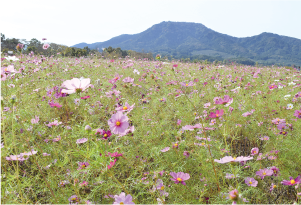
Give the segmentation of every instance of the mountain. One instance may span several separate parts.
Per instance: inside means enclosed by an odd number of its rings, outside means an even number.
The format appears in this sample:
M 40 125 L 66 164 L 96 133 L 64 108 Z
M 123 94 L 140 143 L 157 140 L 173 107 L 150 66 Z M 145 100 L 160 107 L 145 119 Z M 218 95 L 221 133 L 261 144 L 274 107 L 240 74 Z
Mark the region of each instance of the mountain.
M 228 35 L 219 33 L 206 27 L 202 24 L 198 23 L 174 22 L 161 22 L 140 33 L 131 35 L 125 34 L 115 37 L 107 41 L 89 44 L 83 43 L 77 44 L 71 47 L 83 48 L 87 46 L 91 49 L 111 47 L 115 48 L 119 47 L 123 50 L 129 50 L 151 52 L 154 54 L 160 54 L 172 56 L 175 58 L 204 58 L 204 56 L 214 57 L 220 59 L 236 59 L 243 58 L 265 64 L 274 64 L 297 65 L 301 66 L 301 40 L 295 38 L 269 33 L 264 33 L 255 36 L 242 38 L 233 37 Z

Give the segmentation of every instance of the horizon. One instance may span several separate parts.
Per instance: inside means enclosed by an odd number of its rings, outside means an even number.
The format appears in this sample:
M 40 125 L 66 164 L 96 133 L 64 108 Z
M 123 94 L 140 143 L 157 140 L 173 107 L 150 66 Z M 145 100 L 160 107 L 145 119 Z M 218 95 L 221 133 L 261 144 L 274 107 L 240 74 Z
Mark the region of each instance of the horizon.
M 184 4 L 179 0 L 170 1 L 170 0 L 163 1 L 142 2 L 133 0 L 125 1 L 117 0 L 113 2 L 100 2 L 93 0 L 83 3 L 80 1 L 70 1 L 72 0 L 60 1 L 57 0 L 47 1 L 42 6 L 38 0 L 31 0 L 30 3 L 18 0 L 14 1 L 4 1 L 4 8 L 14 8 L 14 16 L 11 16 L 11 9 L 3 10 L 0 15 L 2 20 L 1 25 L 1 32 L 8 38 L 26 39 L 28 41 L 34 38 L 38 39 L 47 38 L 47 42 L 71 46 L 84 42 L 88 44 L 110 40 L 111 38 L 125 34 L 131 35 L 141 33 L 154 25 L 165 21 L 195 23 L 200 23 L 208 28 L 220 33 L 239 38 L 254 36 L 265 32 L 285 36 L 301 39 L 301 29 L 298 25 L 299 13 L 298 9 L 301 8 L 301 1 L 292 0 L 290 1 L 271 1 L 229 0 L 225 1 L 219 0 L 190 0 Z M 63 14 L 57 17 L 52 14 L 53 12 Z

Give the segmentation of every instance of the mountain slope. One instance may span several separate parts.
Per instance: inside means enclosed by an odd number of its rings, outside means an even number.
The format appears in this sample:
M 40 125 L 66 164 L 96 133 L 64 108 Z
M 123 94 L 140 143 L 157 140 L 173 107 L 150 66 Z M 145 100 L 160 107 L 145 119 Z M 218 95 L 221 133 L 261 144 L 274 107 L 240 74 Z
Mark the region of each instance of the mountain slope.
M 140 33 L 132 35 L 125 34 L 113 38 L 108 41 L 90 44 L 82 43 L 72 46 L 75 47 L 82 48 L 86 46 L 92 49 L 98 48 L 100 49 L 110 46 L 115 47 L 119 47 L 123 50 L 134 50 L 139 52 L 143 50 L 146 52 L 158 53 L 171 55 L 178 58 L 185 57 L 191 57 L 197 53 L 202 53 L 202 55 L 216 56 L 223 54 L 223 59 L 231 56 L 248 58 L 260 62 L 281 63 L 301 65 L 301 40 L 299 39 L 288 37 L 270 33 L 265 33 L 255 36 L 243 38 L 238 38 L 216 32 L 198 23 L 172 22 L 162 22 Z

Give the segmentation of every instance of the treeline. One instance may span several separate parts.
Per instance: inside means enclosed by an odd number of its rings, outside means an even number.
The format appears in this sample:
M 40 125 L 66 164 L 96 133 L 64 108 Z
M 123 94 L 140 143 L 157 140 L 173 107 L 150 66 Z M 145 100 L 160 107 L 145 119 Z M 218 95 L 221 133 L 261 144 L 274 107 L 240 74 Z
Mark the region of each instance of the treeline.
M 138 52 L 130 50 L 121 50 L 121 48 L 112 48 L 110 45 L 108 48 L 104 48 L 102 52 L 102 56 L 113 59 L 116 58 L 123 58 L 127 56 L 129 56 L 133 58 L 135 57 L 137 59 L 144 59 L 146 58 L 150 60 L 154 59 L 153 56 L 153 54 L 151 53 Z
M 21 52 L 24 54 L 28 54 L 33 52 L 35 54 L 47 56 L 52 56 L 50 55 L 57 56 L 55 55 L 70 56 L 76 56 L 74 57 L 86 56 L 90 54 L 94 54 L 98 52 L 98 51 L 94 49 L 92 50 L 87 47 L 83 48 L 84 49 L 70 47 L 63 45 L 53 43 L 49 43 L 49 44 L 45 42 L 44 43 L 35 38 L 34 38 L 29 41 L 24 40 L 26 39 L 6 38 L 5 39 L 5 35 L 1 33 L 1 52 L 6 53 L 9 51 L 14 51 L 14 53 Z M 24 48 L 16 50 L 18 49 L 16 48 L 18 44 L 22 44 Z M 46 44 L 50 46 L 46 49 L 42 47 Z

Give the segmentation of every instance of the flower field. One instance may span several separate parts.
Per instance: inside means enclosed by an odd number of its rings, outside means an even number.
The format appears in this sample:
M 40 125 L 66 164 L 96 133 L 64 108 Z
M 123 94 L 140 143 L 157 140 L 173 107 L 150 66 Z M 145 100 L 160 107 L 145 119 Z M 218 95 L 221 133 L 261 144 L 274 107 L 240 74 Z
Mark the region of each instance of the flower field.
M 240 66 L 235 64 L 220 65 L 160 60 L 159 54 L 154 61 L 133 58 L 105 59 L 100 56 L 91 56 L 87 58 L 65 58 L 61 56 L 18 55 L 14 57 L 1 55 L 1 204 L 33 204 L 37 203 L 68 204 L 219 204 L 289 204 L 301 202 L 301 73 L 295 69 L 275 66 L 271 67 Z

